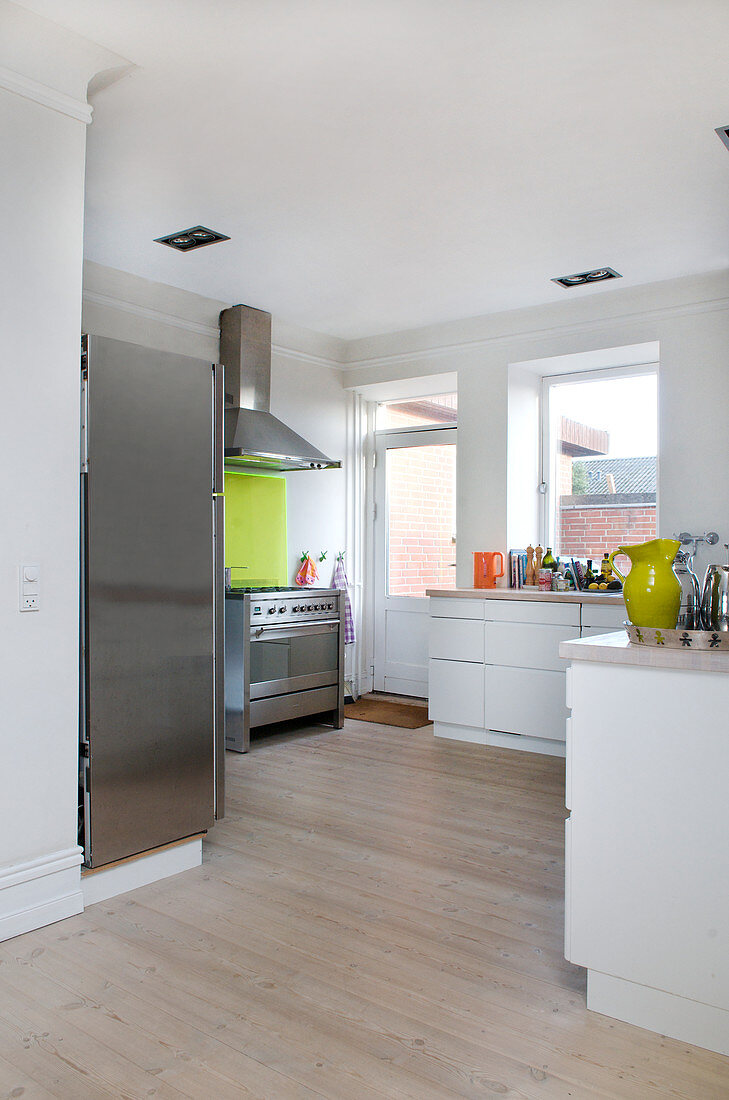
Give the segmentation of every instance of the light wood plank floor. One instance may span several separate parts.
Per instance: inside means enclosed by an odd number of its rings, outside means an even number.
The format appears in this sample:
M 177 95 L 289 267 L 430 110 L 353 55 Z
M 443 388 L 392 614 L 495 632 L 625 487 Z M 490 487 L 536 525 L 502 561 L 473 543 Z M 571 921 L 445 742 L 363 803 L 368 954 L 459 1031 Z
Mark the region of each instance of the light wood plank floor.
M 729 1059 L 585 1011 L 583 972 L 563 960 L 563 761 L 433 739 L 432 728 L 412 731 L 350 721 L 341 733 L 320 727 L 256 741 L 249 756 L 228 755 L 228 815 L 206 841 L 204 867 L 95 906 L 78 917 L 0 945 L 0 1097 L 188 1097 L 221 1100 L 250 1096 L 273 1100 L 310 1097 L 351 1098 L 613 1097 L 640 1100 L 666 1096 L 702 1100 L 729 1097 Z

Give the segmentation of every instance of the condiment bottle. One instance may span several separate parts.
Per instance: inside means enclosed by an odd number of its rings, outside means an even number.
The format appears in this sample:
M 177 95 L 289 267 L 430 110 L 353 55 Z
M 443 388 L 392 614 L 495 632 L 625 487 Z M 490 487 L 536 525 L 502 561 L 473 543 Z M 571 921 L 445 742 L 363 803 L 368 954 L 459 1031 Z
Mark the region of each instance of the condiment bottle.
M 541 567 L 551 569 L 552 571 L 556 570 L 558 564 L 552 553 L 552 549 L 548 547 L 547 551 L 542 560 Z

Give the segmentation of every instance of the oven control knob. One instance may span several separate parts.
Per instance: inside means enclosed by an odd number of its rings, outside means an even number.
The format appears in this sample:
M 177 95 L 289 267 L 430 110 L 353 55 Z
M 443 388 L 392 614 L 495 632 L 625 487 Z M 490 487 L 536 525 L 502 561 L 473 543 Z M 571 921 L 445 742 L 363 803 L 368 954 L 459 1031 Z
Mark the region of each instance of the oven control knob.
M 329 610 L 333 609 L 334 605 L 334 604 L 330 602 L 327 606 Z
M 292 612 L 295 613 L 299 612 L 299 606 L 297 605 L 293 605 L 292 608 Z
M 320 609 L 320 605 L 316 604 L 313 605 L 313 610 L 317 611 Z
M 273 606 L 268 608 L 268 614 L 275 614 L 276 610 L 277 609 Z
M 285 613 L 286 609 L 286 607 L 284 606 L 280 606 L 278 609 L 279 613 L 281 614 Z

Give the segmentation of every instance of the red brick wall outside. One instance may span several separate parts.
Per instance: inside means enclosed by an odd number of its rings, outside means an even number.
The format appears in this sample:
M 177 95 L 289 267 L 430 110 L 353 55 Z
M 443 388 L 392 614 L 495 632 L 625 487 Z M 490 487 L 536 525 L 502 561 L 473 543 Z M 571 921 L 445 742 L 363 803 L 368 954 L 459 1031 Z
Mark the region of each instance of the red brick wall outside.
M 561 529 L 557 541 L 561 555 L 583 558 L 589 557 L 599 562 L 605 551 L 611 551 L 621 544 L 643 542 L 656 537 L 656 504 L 638 504 L 617 506 L 568 507 L 560 510 L 558 520 Z
M 443 444 L 413 448 L 394 448 L 387 452 L 387 480 L 389 495 L 389 594 L 395 596 L 424 596 L 426 587 L 452 587 L 455 582 L 455 569 L 451 567 L 455 560 L 455 487 L 456 449 L 454 445 Z
M 573 491 L 573 457 L 569 455 L 559 453 L 557 456 L 557 492 L 558 496 L 571 495 Z

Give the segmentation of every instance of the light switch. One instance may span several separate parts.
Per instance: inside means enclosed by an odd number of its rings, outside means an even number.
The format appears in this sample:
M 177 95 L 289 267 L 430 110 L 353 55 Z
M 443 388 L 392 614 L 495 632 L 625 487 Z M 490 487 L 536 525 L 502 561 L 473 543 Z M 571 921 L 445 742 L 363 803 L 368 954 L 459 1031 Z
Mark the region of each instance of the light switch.
M 19 600 L 19 611 L 38 611 L 40 607 L 40 566 L 36 564 L 25 564 L 20 567 L 19 572 L 20 587 Z

